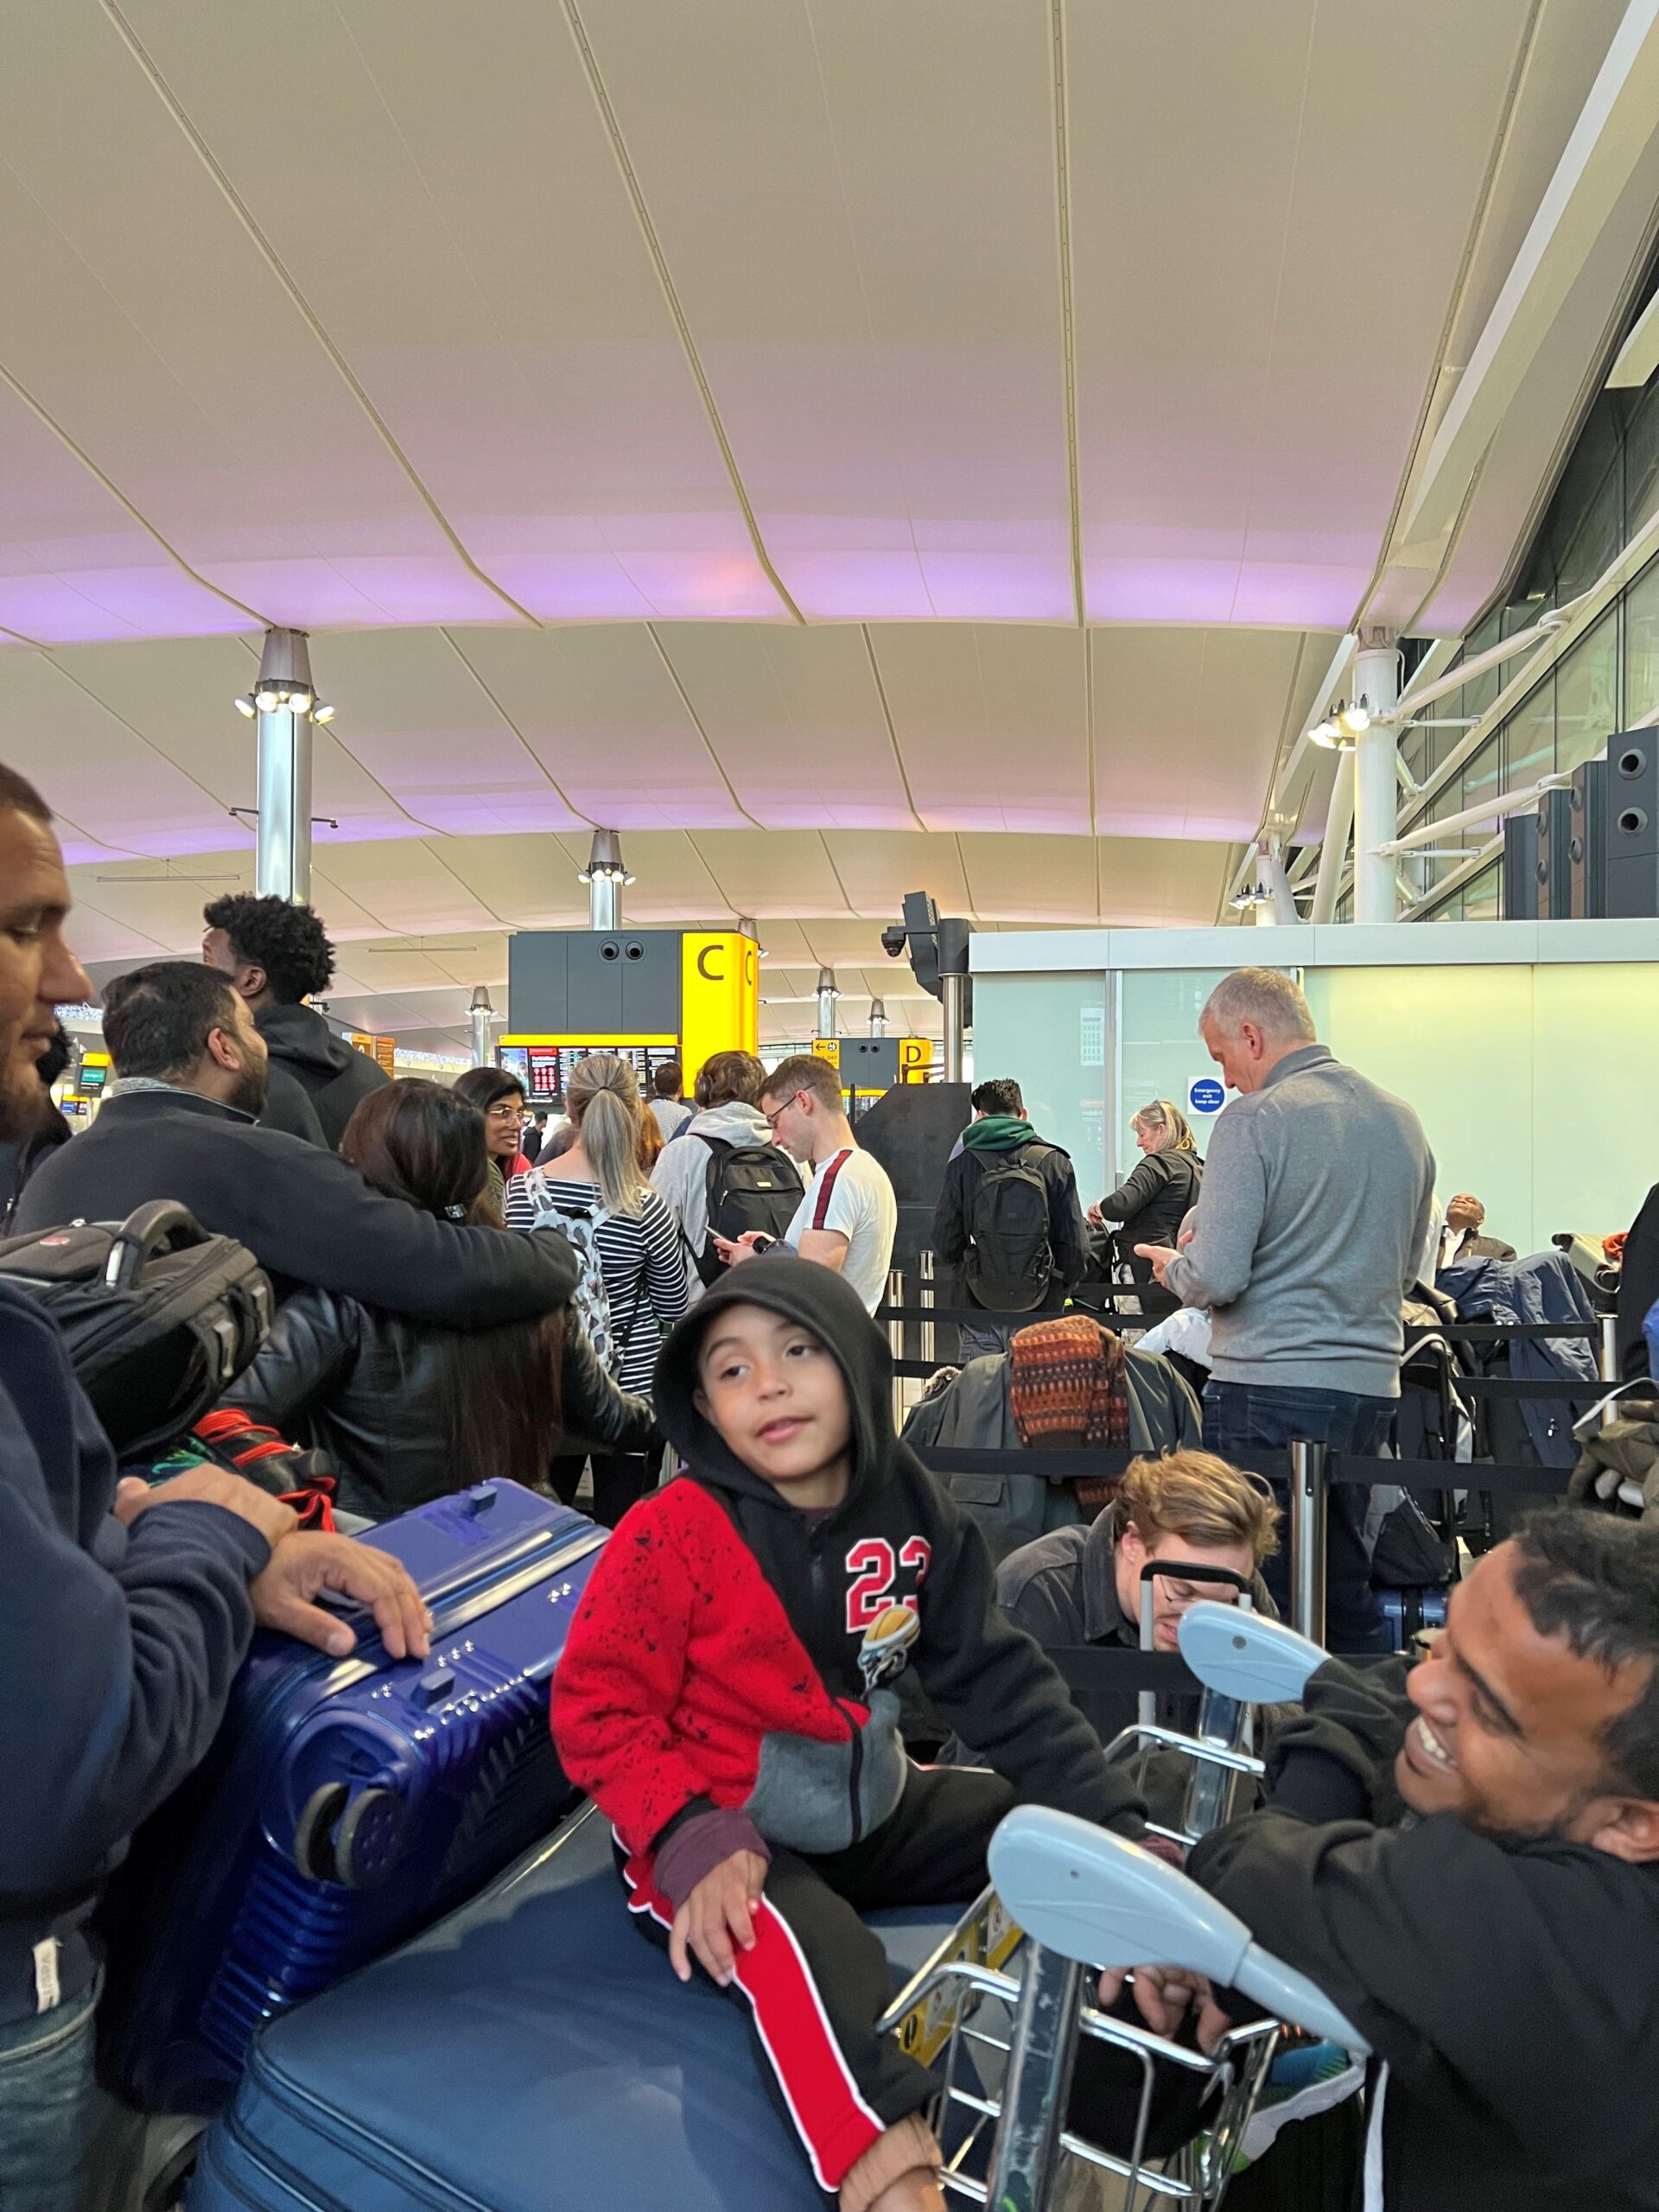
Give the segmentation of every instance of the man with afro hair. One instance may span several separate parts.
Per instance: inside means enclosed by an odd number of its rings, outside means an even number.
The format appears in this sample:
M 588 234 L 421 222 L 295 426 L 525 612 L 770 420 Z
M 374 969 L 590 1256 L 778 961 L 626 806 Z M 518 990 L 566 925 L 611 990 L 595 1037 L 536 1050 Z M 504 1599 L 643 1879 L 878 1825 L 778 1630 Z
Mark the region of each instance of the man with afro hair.
M 391 1080 L 378 1063 L 337 1036 L 304 1000 L 325 991 L 334 971 L 334 950 L 318 916 L 309 906 L 246 894 L 220 897 L 204 909 L 203 957 L 206 964 L 226 975 L 249 1007 L 268 1047 L 271 1075 L 285 1071 L 307 1093 L 327 1145 L 336 1149 L 359 1100 Z

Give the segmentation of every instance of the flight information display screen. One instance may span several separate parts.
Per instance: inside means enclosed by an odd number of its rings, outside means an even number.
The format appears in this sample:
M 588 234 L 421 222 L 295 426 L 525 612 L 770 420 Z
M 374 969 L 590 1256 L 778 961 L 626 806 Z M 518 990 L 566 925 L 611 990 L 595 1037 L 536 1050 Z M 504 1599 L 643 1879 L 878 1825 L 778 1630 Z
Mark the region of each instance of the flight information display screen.
M 620 1046 L 597 1041 L 590 1045 L 557 1046 L 518 1046 L 499 1047 L 499 1064 L 520 1081 L 531 1104 L 545 1104 L 563 1095 L 569 1076 L 582 1060 L 593 1052 L 611 1053 L 632 1065 L 639 1080 L 643 1095 L 647 1095 L 657 1070 L 677 1060 L 677 1053 L 674 1046 Z

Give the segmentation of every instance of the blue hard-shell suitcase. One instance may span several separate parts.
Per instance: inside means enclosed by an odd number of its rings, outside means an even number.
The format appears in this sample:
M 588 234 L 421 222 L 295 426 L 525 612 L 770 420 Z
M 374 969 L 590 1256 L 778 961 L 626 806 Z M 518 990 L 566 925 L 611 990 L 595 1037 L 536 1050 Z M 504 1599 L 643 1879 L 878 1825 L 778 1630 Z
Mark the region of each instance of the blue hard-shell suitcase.
M 745 2009 L 701 1976 L 678 1985 L 663 1954 L 631 1925 L 604 1819 L 587 1807 L 563 1833 L 443 1923 L 259 2036 L 235 2102 L 204 2138 L 187 2212 L 815 2212 L 825 2202 L 752 2056 Z M 956 1915 L 950 1908 L 875 1916 L 900 1980 L 915 1969 Z
M 551 1745 L 548 1713 L 550 1680 L 607 1532 L 573 1510 L 502 1479 L 439 1500 L 378 1527 L 359 1540 L 393 1553 L 409 1568 L 435 1618 L 428 1660 L 389 1661 L 367 1616 L 352 1615 L 359 1647 L 341 1662 L 275 1635 L 259 1635 L 238 1681 L 213 1755 L 142 1833 L 103 1916 L 111 1963 L 102 2025 L 101 2069 L 111 2085 L 146 2112 L 214 2112 L 229 2098 L 258 2028 L 479 1891 L 575 1803 Z

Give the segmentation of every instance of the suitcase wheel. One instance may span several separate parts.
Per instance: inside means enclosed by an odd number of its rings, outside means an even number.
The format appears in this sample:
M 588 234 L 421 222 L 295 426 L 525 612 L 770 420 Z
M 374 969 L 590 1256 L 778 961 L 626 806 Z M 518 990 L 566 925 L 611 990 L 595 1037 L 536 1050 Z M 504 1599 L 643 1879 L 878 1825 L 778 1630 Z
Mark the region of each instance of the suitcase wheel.
M 349 1801 L 348 1785 L 336 1782 L 322 1784 L 308 1797 L 296 1824 L 292 1844 L 293 1860 L 300 1872 L 310 1879 L 322 1881 L 336 1880 L 332 1834 Z
M 396 1792 L 382 1788 L 369 1788 L 353 1799 L 339 1825 L 333 1848 L 334 1878 L 351 1888 L 372 1888 L 388 1877 L 399 1858 L 404 1811 L 402 1801 Z

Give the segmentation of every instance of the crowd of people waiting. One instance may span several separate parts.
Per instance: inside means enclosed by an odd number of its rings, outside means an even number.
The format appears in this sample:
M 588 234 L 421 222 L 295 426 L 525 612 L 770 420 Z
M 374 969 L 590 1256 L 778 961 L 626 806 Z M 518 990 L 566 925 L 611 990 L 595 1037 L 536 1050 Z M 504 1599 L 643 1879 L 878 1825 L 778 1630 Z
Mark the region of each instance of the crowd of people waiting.
M 1320 1046 L 1300 990 L 1274 970 L 1242 969 L 1211 995 L 1200 1033 L 1236 1094 L 1203 1163 L 1169 1101 L 1135 1116 L 1141 1166 L 1084 1216 L 1071 1160 L 1035 1131 L 1013 1082 L 985 1083 L 946 1179 L 935 1243 L 985 1318 L 961 1374 L 894 1435 L 881 1304 L 897 1224 L 892 1184 L 849 1124 L 836 1072 L 820 1058 L 721 1053 L 644 1098 L 629 1065 L 595 1052 L 575 1067 L 558 1128 L 533 1130 L 516 1078 L 479 1068 L 452 1086 L 389 1079 L 303 1002 L 327 984 L 333 952 L 308 910 L 236 898 L 208 907 L 202 958 L 136 968 L 104 994 L 114 1090 L 89 1132 L 35 1159 L 10 1227 L 29 1236 L 168 1198 L 254 1254 L 278 1300 L 275 1324 L 226 1404 L 327 1459 L 341 1512 L 374 1521 L 493 1472 L 573 1496 L 588 1465 L 597 1517 L 631 1529 L 598 1565 L 555 1683 L 552 1724 L 566 1769 L 617 1826 L 636 1915 L 674 1962 L 743 1993 L 819 2183 L 851 2212 L 938 2212 L 933 2075 L 874 2030 L 890 1985 L 863 1909 L 976 1894 L 992 1829 L 1023 1798 L 1069 1808 L 1145 1842 L 1158 1800 L 1101 1754 L 1117 1713 L 1081 1711 L 1045 1649 L 1136 1641 L 1142 1567 L 1208 1567 L 1273 1609 L 1281 1500 L 1236 1465 L 1301 1436 L 1363 1454 L 1384 1440 L 1399 1389 L 1402 1306 L 1429 1249 L 1467 1260 L 1483 1220 L 1466 1197 L 1437 1221 L 1433 1160 L 1415 1115 Z M 1570 1509 L 1544 1516 L 1476 1563 L 1427 1657 L 1322 1668 L 1271 1744 L 1262 1807 L 1192 1853 L 1188 1869 L 1349 2013 L 1377 2054 L 1366 2201 L 1409 2212 L 1524 2202 L 1559 2212 L 1653 2204 L 1659 2133 L 1644 2082 L 1659 2050 L 1659 1532 Z M 0 1275 L 0 1603 L 36 1691 L 13 1704 L 16 1754 L 0 1835 L 0 2202 L 22 2212 L 79 2212 L 96 2134 L 97 1899 L 128 1838 L 204 1756 L 256 1622 L 342 1656 L 354 1641 L 325 1592 L 366 1605 L 391 1656 L 425 1654 L 431 1622 L 404 1569 L 211 1461 L 162 1480 L 122 1473 L 46 1311 Z M 25 1148 L 41 1120 L 59 1005 L 92 995 L 68 940 L 69 893 L 48 804 L 22 778 L 0 768 L 0 1140 Z M 978 1425 L 1027 1446 L 1058 1437 L 1145 1455 L 1075 1517 L 993 1560 L 977 1521 L 911 1448 Z M 1066 1306 L 1086 1267 L 1090 1220 L 1210 1327 L 1201 1405 L 1170 1363 Z M 1353 1655 L 1381 1648 L 1359 1515 L 1332 1501 L 1331 1641 Z M 1148 1964 L 1127 1997 L 1162 2032 L 1187 2011 L 1208 2043 L 1226 2026 L 1228 1994 Z M 925 1770 L 906 1758 L 894 1682 L 907 1667 L 950 1739 Z M 1154 1641 L 1171 1649 L 1183 1609 L 1217 1586 L 1159 1575 Z

